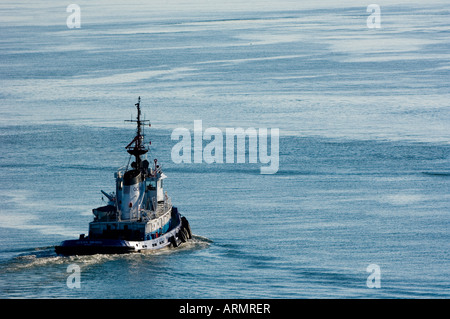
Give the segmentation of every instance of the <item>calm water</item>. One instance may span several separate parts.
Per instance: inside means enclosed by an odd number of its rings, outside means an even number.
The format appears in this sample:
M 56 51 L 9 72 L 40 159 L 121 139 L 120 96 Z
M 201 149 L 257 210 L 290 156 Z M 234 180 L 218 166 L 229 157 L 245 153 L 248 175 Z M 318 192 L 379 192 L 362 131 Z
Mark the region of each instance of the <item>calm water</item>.
M 351 0 L 341 5 L 259 1 L 218 3 L 174 1 L 147 5 L 138 2 L 125 5 L 109 1 L 81 2 L 81 29 L 66 28 L 66 5 L 14 1 L 0 4 L 1 55 L 0 74 L 0 165 L 2 173 L 0 188 L 0 298 L 450 298 L 450 141 L 449 39 L 448 7 L 436 0 L 427 5 L 399 1 L 381 3 L 381 29 L 368 29 L 366 5 Z M 147 119 L 151 119 L 152 128 L 146 131 L 152 142 L 150 159 L 159 158 L 168 177 L 164 184 L 173 202 L 189 220 L 195 239 L 185 247 L 146 254 L 61 257 L 54 255 L 54 245 L 87 232 L 92 208 L 102 205 L 100 190 L 113 191 L 115 169 L 127 164 L 128 156 L 124 149 L 134 136 L 134 128 L 122 120 L 131 118 L 138 95 Z M 279 171 L 273 175 L 260 175 L 260 164 L 176 164 L 171 160 L 172 130 L 180 126 L 193 130 L 194 120 L 203 120 L 203 127 L 280 128 Z M 77 264 L 81 270 L 81 289 L 67 288 L 68 265 Z M 381 288 L 369 289 L 367 283 L 369 264 L 380 266 Z

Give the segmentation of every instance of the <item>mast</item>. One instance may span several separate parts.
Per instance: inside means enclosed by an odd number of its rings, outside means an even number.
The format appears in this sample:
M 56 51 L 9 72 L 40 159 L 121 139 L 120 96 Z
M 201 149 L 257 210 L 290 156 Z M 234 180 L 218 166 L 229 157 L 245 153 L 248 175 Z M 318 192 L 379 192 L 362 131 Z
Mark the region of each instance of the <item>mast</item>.
M 127 122 L 134 122 L 137 124 L 137 128 L 136 135 L 132 141 L 126 146 L 127 152 L 135 157 L 135 161 L 136 165 L 135 169 L 139 171 L 143 169 L 142 163 L 141 156 L 145 154 L 149 151 L 143 144 L 144 135 L 141 132 L 141 127 L 149 122 L 149 120 L 141 120 L 140 97 L 139 95 L 138 101 L 135 105 L 137 108 L 137 116 L 136 120 L 124 120 Z

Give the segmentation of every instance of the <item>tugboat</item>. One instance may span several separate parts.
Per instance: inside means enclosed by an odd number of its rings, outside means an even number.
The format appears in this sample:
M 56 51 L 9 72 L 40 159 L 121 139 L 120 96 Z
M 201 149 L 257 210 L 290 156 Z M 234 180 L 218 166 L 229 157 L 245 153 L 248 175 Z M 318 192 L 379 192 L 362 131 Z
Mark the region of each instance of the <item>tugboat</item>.
M 186 218 L 179 213 L 177 208 L 172 205 L 171 200 L 163 190 L 163 181 L 166 177 L 156 159 L 152 168 L 149 161 L 143 157 L 149 150 L 144 144 L 143 125 L 150 125 L 149 120 L 141 120 L 140 96 L 136 104 L 137 110 L 137 119 L 126 121 L 137 123 L 136 137 L 125 147 L 130 156 L 130 161 L 133 155 L 135 160 L 131 163 L 131 169 L 127 166 L 118 170 L 114 175 L 116 182 L 116 191 L 111 193 L 102 192 L 108 199 L 107 205 L 93 209 L 94 220 L 89 223 L 89 232 L 86 237 L 84 233 L 77 239 L 63 241 L 60 245 L 55 247 L 55 252 L 59 255 L 80 255 L 129 253 L 160 249 L 166 247 L 177 247 L 192 238 L 192 234 L 189 223 Z

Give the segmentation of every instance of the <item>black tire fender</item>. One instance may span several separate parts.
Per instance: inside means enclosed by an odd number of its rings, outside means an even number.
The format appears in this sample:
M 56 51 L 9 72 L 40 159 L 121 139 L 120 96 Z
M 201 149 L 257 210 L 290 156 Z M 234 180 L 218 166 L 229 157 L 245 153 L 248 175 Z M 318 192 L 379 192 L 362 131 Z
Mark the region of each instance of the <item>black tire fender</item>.
M 174 248 L 178 247 L 178 244 L 176 239 L 175 236 L 171 236 L 173 237 L 169 237 L 171 238 L 169 239 L 173 247 L 176 247 Z
M 178 234 L 178 238 L 183 242 L 186 242 L 187 241 L 187 237 L 185 232 L 183 228 L 181 229 L 180 230 Z
M 183 216 L 181 219 L 182 226 L 186 231 L 187 237 L 188 239 L 192 239 L 192 234 L 190 226 L 188 220 Z

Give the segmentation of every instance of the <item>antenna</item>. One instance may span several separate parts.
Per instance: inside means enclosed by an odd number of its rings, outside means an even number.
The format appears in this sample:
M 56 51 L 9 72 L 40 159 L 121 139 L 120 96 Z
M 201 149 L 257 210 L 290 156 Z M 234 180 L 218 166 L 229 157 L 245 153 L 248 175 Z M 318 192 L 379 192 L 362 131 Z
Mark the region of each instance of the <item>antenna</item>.
M 141 99 L 139 95 L 138 101 L 135 105 L 137 108 L 137 116 L 136 120 L 124 120 L 127 122 L 135 122 L 137 125 L 136 135 L 132 141 L 125 147 L 128 153 L 135 156 L 136 161 L 136 169 L 141 170 L 141 160 L 140 156 L 147 153 L 148 149 L 143 145 L 143 134 L 141 134 L 141 126 L 142 126 L 149 122 L 149 120 L 141 120 L 141 112 L 140 105 Z M 134 146 L 132 145 L 134 142 Z

